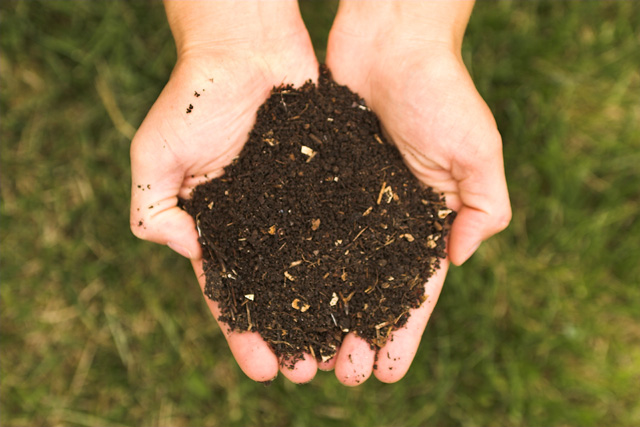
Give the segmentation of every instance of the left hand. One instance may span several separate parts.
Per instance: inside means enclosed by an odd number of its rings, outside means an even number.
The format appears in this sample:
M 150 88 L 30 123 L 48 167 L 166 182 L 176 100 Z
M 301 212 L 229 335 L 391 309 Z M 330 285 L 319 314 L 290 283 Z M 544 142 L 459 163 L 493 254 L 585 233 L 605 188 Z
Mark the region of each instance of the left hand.
M 318 66 L 309 37 L 295 2 L 256 2 L 243 2 L 242 8 L 223 2 L 166 2 L 167 13 L 178 48 L 178 61 L 167 84 L 138 130 L 131 144 L 132 192 L 130 223 L 133 233 L 140 238 L 169 246 L 177 252 L 190 259 L 202 290 L 205 285 L 202 256 L 194 221 L 178 204 L 178 198 L 186 199 L 198 184 L 223 174 L 224 169 L 241 150 L 255 121 L 258 108 L 268 97 L 273 87 L 287 82 L 300 86 L 309 79 L 316 80 Z M 238 364 L 248 377 L 256 381 L 271 381 L 278 373 L 280 364 L 270 347 L 257 333 L 229 331 L 228 325 L 222 324 L 221 329 Z M 305 382 L 313 378 L 317 369 L 316 360 L 308 356 L 291 370 L 282 367 L 282 373 L 293 382 Z M 207 299 L 207 303 L 216 321 L 221 313 L 217 303 Z
M 402 153 L 407 165 L 417 178 L 445 195 L 448 207 L 458 212 L 448 240 L 449 261 L 459 265 L 466 261 L 483 241 L 506 227 L 512 217 L 504 172 L 501 139 L 491 112 L 477 91 L 461 59 L 459 42 L 445 38 L 413 37 L 410 25 L 390 25 L 388 16 L 381 17 L 381 29 L 377 31 L 375 14 L 365 19 L 366 31 L 360 31 L 359 23 L 353 21 L 349 5 L 339 11 L 330 35 L 326 60 L 335 80 L 362 96 L 379 117 L 386 134 Z M 405 375 L 415 355 L 422 334 L 440 293 L 449 264 L 445 259 L 440 270 L 426 285 L 427 302 L 413 312 L 406 326 L 393 334 L 393 339 L 376 354 L 364 341 L 351 334 L 345 338 L 336 360 L 336 374 L 341 381 L 355 385 L 373 373 L 383 382 L 397 381 Z M 358 361 L 353 366 L 348 360 Z

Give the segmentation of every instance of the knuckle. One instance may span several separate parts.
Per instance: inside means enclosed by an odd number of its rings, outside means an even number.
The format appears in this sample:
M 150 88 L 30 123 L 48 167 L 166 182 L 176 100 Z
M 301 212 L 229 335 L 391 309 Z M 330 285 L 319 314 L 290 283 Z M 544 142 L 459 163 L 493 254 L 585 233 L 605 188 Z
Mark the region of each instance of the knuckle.
M 507 228 L 511 221 L 512 217 L 512 212 L 510 208 L 508 208 L 504 213 L 500 214 L 497 218 L 496 224 L 496 228 L 497 232 L 501 231 Z
M 130 223 L 130 229 L 134 236 L 138 238 L 143 240 L 147 240 L 148 233 L 144 218 L 131 218 Z

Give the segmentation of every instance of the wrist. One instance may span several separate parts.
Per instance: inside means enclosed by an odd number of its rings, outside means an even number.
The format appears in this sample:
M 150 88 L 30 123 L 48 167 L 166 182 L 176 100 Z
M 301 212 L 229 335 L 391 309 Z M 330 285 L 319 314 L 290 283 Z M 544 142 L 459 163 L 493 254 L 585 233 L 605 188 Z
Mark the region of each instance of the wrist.
M 342 0 L 340 5 L 332 31 L 337 31 L 350 36 L 372 41 L 381 46 L 406 42 L 416 44 L 421 42 L 436 43 L 447 46 L 451 51 L 460 51 L 465 30 L 474 4 L 474 0 L 414 1 L 352 1 Z
M 258 48 L 266 43 L 284 39 L 294 34 L 304 31 L 304 24 L 295 0 L 282 0 L 270 1 L 250 0 L 238 2 L 232 1 L 184 1 L 164 0 L 168 20 L 175 40 L 179 57 L 195 50 L 237 49 Z

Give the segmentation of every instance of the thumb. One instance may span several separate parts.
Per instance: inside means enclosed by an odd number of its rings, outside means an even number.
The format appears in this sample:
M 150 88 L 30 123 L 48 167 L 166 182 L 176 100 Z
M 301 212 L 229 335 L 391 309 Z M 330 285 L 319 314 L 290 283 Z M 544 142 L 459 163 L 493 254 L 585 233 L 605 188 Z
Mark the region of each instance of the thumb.
M 132 190 L 130 217 L 130 226 L 133 234 L 139 238 L 168 246 L 175 251 L 184 256 L 191 259 L 201 259 L 201 250 L 198 241 L 198 235 L 193 218 L 178 206 L 178 195 L 184 180 L 184 171 L 180 161 L 176 158 L 162 141 L 158 144 L 138 138 L 134 138 L 131 149 Z
M 461 265 L 473 254 L 483 241 L 506 228 L 511 220 L 511 210 L 504 169 L 500 137 L 497 131 L 485 147 L 491 147 L 483 153 L 477 151 L 470 156 L 466 156 L 468 160 L 456 161 L 452 170 L 453 176 L 458 182 L 459 195 L 461 206 L 451 229 L 449 244 L 449 256 L 452 263 L 456 265 Z

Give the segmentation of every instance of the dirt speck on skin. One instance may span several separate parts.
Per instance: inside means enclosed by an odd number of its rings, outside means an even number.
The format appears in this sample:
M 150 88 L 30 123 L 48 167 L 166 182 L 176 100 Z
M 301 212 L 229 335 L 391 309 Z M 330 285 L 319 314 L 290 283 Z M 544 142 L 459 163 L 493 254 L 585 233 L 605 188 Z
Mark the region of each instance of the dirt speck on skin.
M 326 68 L 322 67 L 317 87 L 311 81 L 297 89 L 290 86 L 275 88 L 270 97 L 259 109 L 256 123 L 240 156 L 225 169 L 225 175 L 198 186 L 182 205 L 193 217 L 197 225 L 203 250 L 207 297 L 220 303 L 220 319 L 233 330 L 258 332 L 279 356 L 285 356 L 292 364 L 308 352 L 318 360 L 329 360 L 348 332 L 354 332 L 376 348 L 383 346 L 393 330 L 406 324 L 411 309 L 416 308 L 425 300 L 424 285 L 446 255 L 444 241 L 455 215 L 440 196 L 419 183 L 406 167 L 398 150 L 384 140 L 377 117 L 356 94 L 334 82 Z

